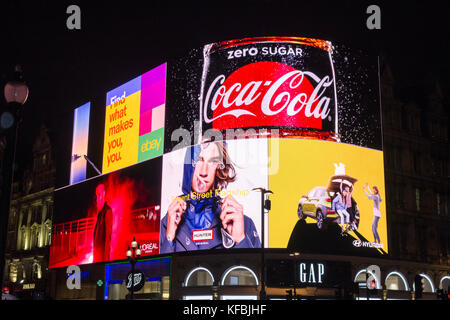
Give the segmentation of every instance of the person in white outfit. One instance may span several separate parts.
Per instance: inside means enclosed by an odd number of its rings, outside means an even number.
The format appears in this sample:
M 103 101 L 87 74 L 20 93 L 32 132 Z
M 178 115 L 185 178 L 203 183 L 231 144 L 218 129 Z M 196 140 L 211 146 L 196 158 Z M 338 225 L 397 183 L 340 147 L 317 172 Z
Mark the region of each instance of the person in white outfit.
M 375 186 L 372 187 L 373 192 L 372 193 L 370 189 L 368 183 L 367 183 L 363 186 L 363 190 L 368 198 L 374 202 L 373 213 L 372 233 L 373 233 L 375 243 L 381 243 L 379 235 L 377 230 L 378 226 L 379 219 L 381 218 L 381 214 L 379 209 L 379 205 L 382 200 L 379 194 L 379 189 Z

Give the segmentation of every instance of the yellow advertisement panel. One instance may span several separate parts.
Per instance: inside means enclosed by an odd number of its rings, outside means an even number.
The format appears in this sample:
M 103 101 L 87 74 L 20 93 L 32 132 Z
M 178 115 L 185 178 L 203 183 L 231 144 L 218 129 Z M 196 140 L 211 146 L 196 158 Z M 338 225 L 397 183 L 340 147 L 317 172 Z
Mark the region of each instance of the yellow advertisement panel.
M 382 255 L 388 253 L 383 156 L 382 151 L 335 142 L 303 139 L 279 139 L 276 149 L 269 143 L 269 159 L 278 160 L 277 170 L 269 174 L 269 189 L 275 193 L 271 196 L 272 206 L 269 215 L 269 248 L 287 248 L 291 251 L 341 254 L 370 252 Z
M 105 134 L 103 165 L 103 173 L 110 172 L 136 163 L 138 158 L 139 130 L 140 100 L 140 90 L 113 103 L 106 108 Z

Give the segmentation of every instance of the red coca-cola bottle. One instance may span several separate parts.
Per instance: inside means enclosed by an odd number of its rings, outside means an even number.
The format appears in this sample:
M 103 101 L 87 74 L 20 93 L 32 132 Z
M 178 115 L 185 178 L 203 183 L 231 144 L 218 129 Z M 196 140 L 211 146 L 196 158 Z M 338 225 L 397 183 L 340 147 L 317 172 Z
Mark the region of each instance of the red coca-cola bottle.
M 295 137 L 339 141 L 336 87 L 332 56 L 332 44 L 328 41 L 295 37 L 259 37 L 225 41 L 206 45 L 203 50 L 204 58 L 200 97 L 200 118 L 202 134 L 209 129 L 220 130 L 225 136 L 228 129 L 247 129 L 247 137 L 254 135 L 261 136 L 268 135 L 272 129 L 277 129 L 281 137 Z

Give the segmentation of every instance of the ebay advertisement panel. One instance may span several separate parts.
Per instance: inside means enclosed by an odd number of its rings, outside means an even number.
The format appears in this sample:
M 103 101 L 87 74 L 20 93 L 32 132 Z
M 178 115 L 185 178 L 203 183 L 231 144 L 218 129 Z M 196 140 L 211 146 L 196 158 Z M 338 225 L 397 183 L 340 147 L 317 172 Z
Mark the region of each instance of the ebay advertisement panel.
M 107 93 L 104 140 L 103 161 L 103 174 L 162 155 L 164 143 L 164 128 L 166 84 L 166 64 L 163 64 Z

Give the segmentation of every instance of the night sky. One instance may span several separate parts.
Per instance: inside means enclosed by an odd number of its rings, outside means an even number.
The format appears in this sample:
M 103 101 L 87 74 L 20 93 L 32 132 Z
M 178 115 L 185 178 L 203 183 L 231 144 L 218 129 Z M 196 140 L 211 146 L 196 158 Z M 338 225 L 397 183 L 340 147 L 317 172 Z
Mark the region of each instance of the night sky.
M 45 123 L 49 130 L 59 162 L 70 161 L 73 109 L 89 101 L 92 108 L 100 110 L 105 107 L 106 92 L 172 58 L 181 57 L 190 49 L 220 40 L 269 35 L 310 37 L 343 43 L 350 47 L 384 55 L 391 66 L 396 82 L 395 94 L 403 101 L 415 100 L 421 106 L 437 80 L 445 93 L 449 92 L 450 82 L 449 44 L 450 40 L 448 21 L 450 1 L 395 1 L 395 5 L 385 1 L 229 1 L 214 5 L 212 1 L 165 2 L 161 1 L 98 1 L 92 2 L 2 1 L 1 10 L 2 58 L 0 62 L 1 83 L 3 87 L 16 63 L 22 64 L 25 79 L 30 89 L 18 144 L 18 167 L 29 167 L 32 144 L 41 124 Z M 366 9 L 369 4 L 378 4 L 381 9 L 381 30 L 368 30 L 366 26 L 367 14 Z M 81 9 L 81 30 L 67 30 L 67 6 L 77 4 Z M 89 150 L 99 150 L 92 160 L 101 168 L 102 138 L 90 140 Z M 104 118 L 93 114 L 92 120 L 102 131 Z M 68 173 L 59 171 L 58 175 L 62 174 L 68 177 Z

